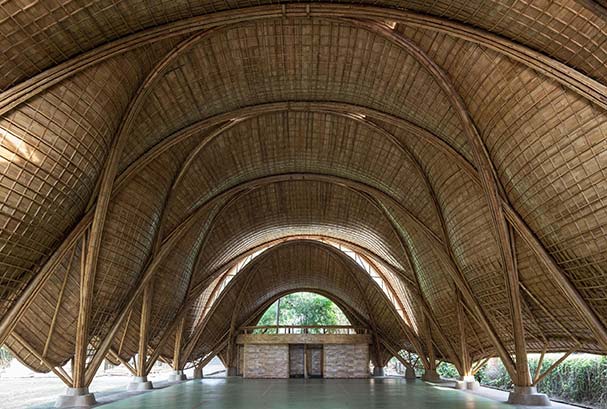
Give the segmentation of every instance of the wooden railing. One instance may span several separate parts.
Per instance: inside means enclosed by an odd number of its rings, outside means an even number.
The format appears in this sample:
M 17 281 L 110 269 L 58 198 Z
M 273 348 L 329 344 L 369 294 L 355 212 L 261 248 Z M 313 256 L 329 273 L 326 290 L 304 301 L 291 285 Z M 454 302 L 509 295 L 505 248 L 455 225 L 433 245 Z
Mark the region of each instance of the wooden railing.
M 240 328 L 239 332 L 243 334 L 326 334 L 339 334 L 343 335 L 362 334 L 368 334 L 369 332 L 368 328 L 362 327 L 357 327 L 345 325 L 333 325 L 329 326 L 323 325 L 275 325 L 271 326 L 245 326 Z

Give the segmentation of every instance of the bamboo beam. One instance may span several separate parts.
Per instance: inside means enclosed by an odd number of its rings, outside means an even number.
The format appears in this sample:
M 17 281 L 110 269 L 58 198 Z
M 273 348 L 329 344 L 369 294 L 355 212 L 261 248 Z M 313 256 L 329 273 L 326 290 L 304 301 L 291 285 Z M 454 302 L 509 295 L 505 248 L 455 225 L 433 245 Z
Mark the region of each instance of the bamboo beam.
M 533 384 L 537 384 L 541 371 L 541 369 L 545 356 L 547 348 L 547 343 L 545 343 L 539 359 L 538 362 L 533 378 Z
M 182 318 L 181 318 L 183 314 L 178 314 L 173 322 L 169 328 L 165 331 L 160 340 L 157 346 L 149 357 L 148 360 L 148 367 L 145 369 L 149 372 L 153 364 L 156 360 L 160 358 L 160 356 L 162 349 L 167 343 L 174 332 L 178 330 L 178 324 L 181 322 Z M 165 362 L 167 361 L 163 359 Z
M 330 245 L 324 243 L 312 242 L 315 245 L 327 249 L 329 253 L 332 257 L 336 258 L 338 262 L 343 262 L 348 265 L 352 270 L 348 270 L 354 282 L 363 296 L 366 308 L 371 319 L 371 323 L 373 330 L 377 335 L 378 329 L 367 297 L 366 288 L 363 288 L 362 284 L 354 274 L 352 271 L 364 271 L 355 261 L 345 255 L 336 253 L 337 249 Z M 417 337 L 407 325 L 403 321 L 393 307 L 390 311 L 400 326 L 404 333 L 415 349 L 420 357 L 423 356 L 423 349 Z M 372 280 L 366 284 L 373 286 L 385 300 L 387 304 L 392 306 L 392 304 L 385 294 L 374 280 Z M 429 363 L 423 359 L 422 359 L 422 363 Z M 267 255 L 269 258 L 269 251 Z
M 351 276 L 363 297 L 364 302 L 369 316 L 373 332 L 373 342 L 378 361 L 379 359 L 379 341 L 378 337 L 379 331 L 376 320 L 369 303 L 367 295 L 367 288 L 363 288 L 363 285 L 354 273 L 350 273 Z M 393 311 L 393 314 L 400 325 L 407 338 L 411 343 L 418 353 L 422 351 L 421 345 L 418 341 L 417 337 L 406 323 L 403 322 L 398 314 Z M 351 268 L 354 268 L 360 271 L 363 271 L 361 267 L 356 264 L 353 260 L 346 256 L 345 262 L 349 262 Z M 376 288 L 385 298 L 389 305 L 392 305 L 375 281 L 371 281 L 370 285 L 376 284 Z M 329 245 L 323 243 L 319 244 L 329 250 L 331 255 L 335 254 L 334 252 L 336 249 Z M 410 319 L 403 309 L 403 313 L 410 322 Z M 342 258 L 337 261 L 342 261 L 345 259 Z
M 175 335 L 175 339 L 173 357 L 173 370 L 182 370 L 182 358 L 186 358 L 182 353 L 182 345 L 183 335 L 185 324 L 185 318 L 182 318 L 179 322 Z
M 490 358 L 485 358 L 476 362 L 476 364 L 472 365 L 471 374 L 472 375 L 476 375 L 487 363 L 489 359 Z
M 315 109 L 346 109 L 365 112 L 369 115 L 379 115 L 381 119 L 400 127 L 410 128 L 414 126 L 394 117 L 387 116 L 376 111 L 370 111 L 364 108 L 346 104 L 316 103 L 311 105 L 308 103 L 287 103 L 283 104 L 267 104 L 244 111 L 251 113 L 261 107 L 274 109 L 285 108 L 287 105 L 291 109 L 306 109 L 311 106 Z M 416 128 L 411 131 L 415 131 L 417 135 L 423 137 L 427 142 L 431 143 L 437 147 L 442 151 L 455 159 L 469 175 L 473 177 L 473 181 L 478 182 L 474 168 L 469 163 L 450 147 L 446 145 L 434 136 L 419 128 Z M 580 297 L 577 302 L 584 305 L 578 305 L 578 310 L 584 311 L 580 313 L 586 322 L 596 322 L 596 317 L 587 320 L 589 312 L 592 316 L 592 312 L 588 307 L 584 300 Z M 517 223 L 513 223 L 517 231 L 525 239 L 529 238 L 528 228 L 519 219 Z M 588 325 L 597 335 L 598 340 L 607 339 L 601 335 L 605 331 L 598 325 Z M 504 203 L 505 209 L 511 223 L 513 217 L 516 221 L 515 213 Z M 536 253 L 541 246 L 531 246 Z M 215 119 L 219 120 L 218 121 L 228 117 L 224 115 Z M 205 126 L 212 122 L 206 121 Z M 237 112 L 244 112 L 242 109 Z M 151 160 L 151 158 L 146 158 L 146 160 Z M 571 295 L 567 297 L 571 300 Z
M 423 327 L 422 325 L 423 330 L 423 334 L 425 341 L 428 353 L 429 369 L 432 370 L 436 369 L 436 358 L 434 348 L 434 344 L 432 336 L 432 332 L 430 324 L 428 320 L 424 318 Z
M 215 12 L 180 20 L 159 26 L 142 30 L 137 33 L 109 42 L 94 49 L 82 53 L 40 73 L 0 93 L 0 116 L 41 92 L 89 67 L 121 54 L 171 37 L 180 36 L 219 26 L 226 26 L 254 20 L 290 17 L 307 17 L 326 18 L 339 17 L 387 20 L 446 34 L 493 50 L 523 64 L 541 74 L 558 82 L 572 91 L 607 110 L 606 87 L 583 73 L 540 52 L 490 32 L 451 20 L 405 10 L 399 10 L 363 5 L 319 3 L 313 4 L 268 5 Z
M 400 355 L 400 351 L 397 351 L 394 347 L 384 340 L 382 339 L 381 341 L 389 352 L 406 367 L 410 368 L 414 368 L 414 365 L 409 361 Z
M 547 251 L 543 245 L 531 231 L 513 208 L 505 207 L 505 213 L 508 220 L 535 254 L 551 276 L 553 282 L 557 284 L 562 293 L 571 304 L 579 315 L 585 322 L 588 328 L 593 332 L 601 346 L 607 351 L 607 329 L 601 320 L 567 277 L 566 273 L 562 270 Z
M 139 376 L 136 369 L 127 361 L 122 358 L 115 352 L 110 348 L 108 352 L 108 356 L 109 354 L 113 359 L 117 360 L 129 370 L 133 376 Z
M 47 359 L 39 354 L 34 347 L 33 347 L 24 339 L 17 333 L 13 333 L 12 335 L 14 339 L 24 347 L 37 359 L 42 363 L 58 377 L 63 383 L 69 387 L 72 387 L 73 381 L 69 375 L 60 367 L 56 367 L 50 363 Z
M 258 272 L 258 269 L 253 269 L 252 271 L 248 271 L 245 282 L 239 294 L 235 303 L 235 307 L 231 314 L 230 327 L 228 334 L 226 349 L 226 360 L 228 365 L 232 365 L 233 358 L 234 338 L 234 333 L 236 329 L 236 318 L 237 312 L 240 312 L 242 307 L 242 301 L 247 290 L 251 282 Z M 188 358 L 195 344 L 202 334 L 202 331 L 196 333 L 196 337 L 191 340 L 193 341 L 188 343 L 188 354 L 186 355 Z
M 456 290 L 457 298 L 456 305 L 456 309 L 460 339 L 460 352 L 461 356 L 460 360 L 462 365 L 463 372 L 459 375 L 465 376 L 470 374 L 471 370 L 470 359 L 467 347 L 467 343 L 464 319 L 465 315 L 461 293 L 459 290 Z
M 456 90 L 446 73 L 415 44 L 383 25 L 357 23 L 365 26 L 372 32 L 381 33 L 408 52 L 433 78 L 449 99 L 452 107 L 458 115 L 474 157 L 479 177 L 485 198 L 490 209 L 497 242 L 510 296 L 512 321 L 514 333 L 516 357 L 515 368 L 509 368 L 518 386 L 530 386 L 530 381 L 525 346 L 524 332 L 520 302 L 520 294 L 518 288 L 518 273 L 513 252 L 513 244 L 511 240 L 511 232 L 507 224 L 502 204 L 502 191 L 494 167 L 476 127 L 461 97 Z M 510 359 L 506 359 L 506 354 L 501 353 L 507 361 L 505 365 L 510 366 Z
M 558 319 L 535 297 L 525 285 L 521 282 L 520 284 L 521 288 L 534 303 L 549 317 L 550 317 L 553 322 L 566 334 L 571 337 L 575 344 L 579 344 L 580 343 L 578 339 L 561 323 L 559 319 Z
M 149 262 L 138 283 L 128 298 L 127 302 L 109 330 L 92 359 L 87 370 L 87 380 L 89 384 L 102 361 L 108 348 L 110 347 L 113 337 L 124 319 L 131 309 L 136 299 L 142 292 L 146 284 L 151 278 L 160 264 L 164 259 L 173 249 L 175 245 L 181 238 L 198 220 L 204 209 L 218 200 L 226 199 L 226 204 L 238 196 L 239 192 L 238 189 L 227 194 L 223 193 L 213 197 L 213 199 L 207 202 L 193 215 L 186 220 L 175 229 L 163 243 L 156 256 Z M 216 217 L 217 213 L 223 207 L 217 207 L 211 215 L 211 221 Z
M 0 318 L 0 345 L 3 345 L 6 340 L 40 291 L 43 288 L 55 269 L 61 262 L 64 256 L 66 256 L 69 250 L 75 247 L 88 227 L 86 220 L 80 222 L 66 238 L 59 247 L 57 251 L 53 253 L 38 273 L 31 281 L 15 303 L 13 303 L 5 315 Z
M 520 284 L 516 259 L 516 252 L 512 227 L 508 224 L 509 243 L 511 247 L 509 263 L 511 263 L 506 270 L 512 320 L 513 324 L 513 328 L 515 349 L 517 378 L 516 386 L 531 386 L 532 383 L 530 373 L 527 356 L 525 333 L 523 322 L 522 305 L 521 296 L 519 288 Z M 505 218 L 503 220 L 505 225 Z
M 88 238 L 89 235 L 85 233 L 82 239 L 80 275 L 79 306 L 75 344 L 75 351 L 73 361 L 73 388 L 83 388 L 87 386 L 85 374 L 86 368 L 89 322 L 91 309 L 94 284 L 94 272 L 87 268 L 87 261 L 89 252 L 91 249 Z
M 68 280 L 72 267 L 73 262 L 75 257 L 75 251 L 76 249 L 74 245 L 71 253 L 66 271 L 57 300 L 53 315 L 42 354 L 42 357 L 46 357 L 47 353 L 49 347 L 56 323 L 57 317 L 62 303 L 63 297 Z
M 540 382 L 548 375 L 559 365 L 577 349 L 577 347 L 574 347 L 568 351 L 555 362 L 544 372 L 540 375 L 535 378 L 532 386 L 535 386 Z M 540 369 L 538 365 L 538 373 Z
M 507 350 L 497 335 L 495 330 L 486 315 L 482 307 L 472 292 L 465 279 L 452 260 L 444 253 L 439 250 L 438 254 L 443 262 L 446 272 L 448 273 L 458 289 L 462 294 L 467 303 L 471 308 L 481 325 L 491 340 L 499 355 L 503 362 L 505 367 L 511 376 L 515 376 L 515 370 L 514 363 Z M 388 209 L 383 203 L 379 202 L 379 205 L 383 208 L 386 215 L 399 230 L 402 228 L 391 214 Z M 440 248 L 438 244 L 435 247 Z M 433 237 L 427 236 L 431 239 Z
M 150 280 L 144 288 L 140 321 L 140 330 L 138 348 L 138 355 L 137 376 L 143 377 L 148 375 L 147 355 L 147 349 L 149 330 L 149 326 L 152 308 L 153 286 L 153 280 Z

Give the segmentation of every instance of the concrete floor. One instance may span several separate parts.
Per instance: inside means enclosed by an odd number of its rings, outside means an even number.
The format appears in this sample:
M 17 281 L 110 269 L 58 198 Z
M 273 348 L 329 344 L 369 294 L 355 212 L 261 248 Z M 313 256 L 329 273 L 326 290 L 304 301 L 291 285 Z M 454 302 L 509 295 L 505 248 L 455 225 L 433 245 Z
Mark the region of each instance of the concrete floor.
M 412 383 L 402 379 L 390 378 L 351 380 L 296 379 L 286 380 L 263 380 L 236 378 L 211 378 L 187 382 L 159 390 L 139 395 L 102 406 L 105 409 L 262 409 L 400 409 L 513 409 L 513 407 L 479 395 L 454 390 L 447 387 L 429 385 L 418 380 Z

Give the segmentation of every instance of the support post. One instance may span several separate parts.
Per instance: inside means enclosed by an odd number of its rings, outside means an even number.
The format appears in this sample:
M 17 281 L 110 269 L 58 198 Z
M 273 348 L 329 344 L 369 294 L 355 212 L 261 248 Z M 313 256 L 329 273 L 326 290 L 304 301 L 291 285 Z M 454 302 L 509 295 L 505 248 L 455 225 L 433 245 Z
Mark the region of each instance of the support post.
M 153 280 L 150 280 L 145 286 L 142 298 L 142 305 L 141 310 L 139 338 L 136 376 L 132 380 L 127 387 L 127 391 L 141 391 L 154 389 L 151 381 L 148 381 L 147 377 L 149 370 L 147 363 L 147 350 L 149 326 L 151 311 L 151 307 L 153 291 Z
M 75 352 L 73 360 L 73 388 L 81 390 L 87 387 L 85 373 L 86 375 L 86 365 L 88 342 L 88 335 L 90 314 L 92 302 L 92 296 L 94 281 L 94 269 L 88 268 L 90 263 L 89 258 L 90 251 L 89 244 L 89 231 L 83 235 L 81 247 L 80 284 L 79 303 L 79 308 L 76 333 L 75 346 Z
M 460 338 L 460 352 L 461 356 L 460 361 L 462 365 L 462 368 L 460 372 L 460 379 L 456 380 L 455 388 L 457 389 L 476 390 L 480 388 L 480 383 L 476 380 L 472 371 L 471 359 L 468 352 L 465 325 L 465 314 L 461 292 L 456 289 L 457 298 L 456 303 L 457 303 L 456 310 L 457 310 L 458 326 Z
M 428 362 L 429 366 L 426 368 L 424 373 L 421 379 L 425 381 L 436 382 L 440 382 L 441 378 L 436 370 L 436 358 L 433 343 L 432 335 L 432 331 L 428 317 L 424 315 L 423 329 L 426 346 L 428 354 Z
M 203 379 L 203 367 L 199 366 L 195 366 L 194 371 L 194 379 Z
M 77 323 L 74 356 L 72 362 L 72 387 L 68 388 L 65 394 L 59 396 L 54 407 L 62 408 L 69 407 L 89 407 L 97 403 L 94 394 L 90 393 L 88 387 L 86 380 L 86 370 L 90 313 L 92 304 L 92 300 L 94 285 L 94 268 L 90 268 L 94 261 L 90 259 L 92 247 L 89 242 L 88 237 L 94 232 L 88 231 L 83 234 L 81 245 L 79 307 Z
M 185 317 L 181 319 L 178 325 L 175 336 L 175 342 L 173 360 L 173 373 L 169 375 L 169 382 L 178 382 L 187 380 L 187 378 L 183 371 L 182 352 L 183 331 L 185 324 Z

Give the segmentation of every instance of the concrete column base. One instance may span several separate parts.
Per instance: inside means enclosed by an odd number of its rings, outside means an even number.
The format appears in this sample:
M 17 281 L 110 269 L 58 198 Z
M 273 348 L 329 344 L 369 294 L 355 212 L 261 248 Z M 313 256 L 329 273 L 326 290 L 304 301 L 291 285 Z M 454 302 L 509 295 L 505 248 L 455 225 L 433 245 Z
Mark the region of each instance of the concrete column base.
M 194 367 L 194 379 L 203 379 L 203 368 Z
M 385 371 L 383 367 L 374 367 L 373 370 L 373 376 L 380 377 L 386 376 L 385 375 Z
M 142 377 L 133 377 L 133 380 L 129 383 L 127 387 L 127 391 L 131 392 L 140 391 L 150 390 L 153 389 L 153 385 L 151 381 L 148 381 L 146 376 Z
M 475 376 L 465 376 L 458 380 L 456 382 L 455 389 L 468 390 L 476 390 L 480 388 L 480 383 L 473 377 Z
M 426 370 L 422 376 L 422 380 L 432 382 L 440 382 L 441 380 L 440 376 L 437 372 L 436 370 Z
M 513 391 L 509 395 L 507 403 L 516 405 L 533 406 L 551 406 L 551 403 L 548 397 L 544 394 L 538 393 L 536 387 L 529 387 L 515 386 Z
M 237 368 L 235 367 L 228 367 L 227 370 L 227 376 L 236 376 L 238 375 Z
M 187 376 L 183 373 L 183 370 L 177 370 L 170 374 L 168 378 L 168 382 L 179 382 L 187 380 Z
M 416 374 L 414 368 L 410 367 L 407 367 L 405 373 L 405 379 L 410 380 L 415 380 L 416 378 Z
M 60 395 L 57 399 L 55 406 L 57 408 L 84 407 L 84 408 L 89 407 L 97 403 L 93 393 L 89 393 L 88 387 L 83 388 L 67 388 L 65 395 Z

